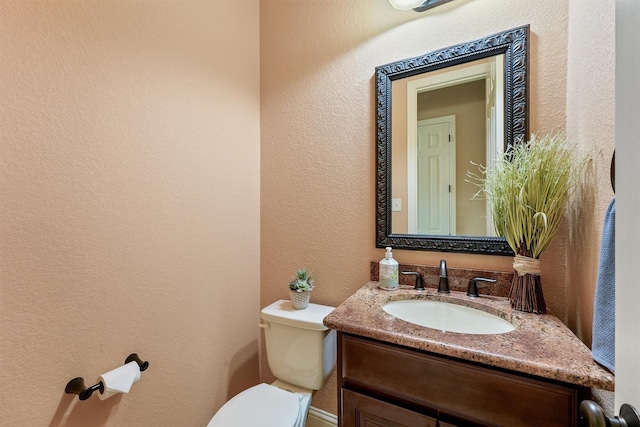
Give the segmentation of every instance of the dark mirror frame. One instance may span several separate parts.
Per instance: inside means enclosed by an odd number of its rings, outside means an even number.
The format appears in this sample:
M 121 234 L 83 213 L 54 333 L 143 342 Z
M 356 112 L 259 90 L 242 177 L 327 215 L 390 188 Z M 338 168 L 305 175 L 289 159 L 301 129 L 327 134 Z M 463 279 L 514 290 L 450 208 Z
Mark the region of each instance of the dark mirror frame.
M 389 246 L 399 249 L 404 249 L 496 255 L 514 255 L 504 238 L 498 237 L 466 236 L 444 236 L 401 234 L 393 234 L 391 230 L 391 119 L 392 115 L 391 94 L 392 81 L 501 54 L 505 55 L 504 65 L 505 89 L 505 146 L 527 140 L 529 133 L 528 113 L 529 109 L 529 85 L 528 54 L 529 26 L 527 25 L 499 33 L 474 41 L 445 48 L 420 56 L 376 67 L 377 166 L 376 173 L 376 248 Z

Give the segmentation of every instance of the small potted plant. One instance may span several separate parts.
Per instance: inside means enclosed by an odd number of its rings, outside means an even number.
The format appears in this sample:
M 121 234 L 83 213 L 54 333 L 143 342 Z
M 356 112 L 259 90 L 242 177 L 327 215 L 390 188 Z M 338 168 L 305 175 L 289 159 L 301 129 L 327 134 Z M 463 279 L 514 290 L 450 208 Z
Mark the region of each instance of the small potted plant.
M 305 269 L 300 269 L 295 272 L 292 280 L 289 284 L 289 291 L 292 304 L 295 309 L 303 309 L 307 308 L 309 303 L 311 292 L 314 288 L 313 284 L 314 280 L 309 272 Z

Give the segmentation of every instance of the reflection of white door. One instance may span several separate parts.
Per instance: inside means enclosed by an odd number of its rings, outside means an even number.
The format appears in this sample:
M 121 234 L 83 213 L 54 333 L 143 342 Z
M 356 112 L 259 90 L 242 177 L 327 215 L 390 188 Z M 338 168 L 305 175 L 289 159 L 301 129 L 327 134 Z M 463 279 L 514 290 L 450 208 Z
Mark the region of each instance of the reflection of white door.
M 495 125 L 500 131 L 496 132 L 495 144 L 503 144 L 502 136 L 504 127 L 503 117 L 504 107 L 504 78 L 503 73 L 495 71 L 503 69 L 504 54 L 475 61 L 463 67 L 444 73 L 426 73 L 423 77 L 407 81 L 406 85 L 407 91 L 407 179 L 407 206 L 408 234 L 417 234 L 418 211 L 417 204 L 417 174 L 415 160 L 417 155 L 416 150 L 418 114 L 418 94 L 434 90 L 466 83 L 478 80 L 485 80 L 490 87 L 486 94 L 493 94 L 492 102 L 487 104 L 487 108 L 495 107 L 496 117 Z M 454 207 L 449 213 L 450 223 L 450 231 L 442 234 L 456 234 L 456 211 Z M 452 137 L 453 148 L 455 146 L 455 133 Z M 451 197 L 451 204 L 455 205 L 455 198 Z M 457 188 L 452 185 L 453 195 Z M 441 234 L 436 232 L 427 234 Z M 455 154 L 450 158 L 455 159 Z
M 425 120 L 418 122 L 415 157 L 412 161 L 415 165 L 415 179 L 410 178 L 410 182 L 416 182 L 415 197 L 409 196 L 410 206 L 409 211 L 415 211 L 415 232 L 419 234 L 446 235 L 455 234 L 455 115 L 440 118 Z

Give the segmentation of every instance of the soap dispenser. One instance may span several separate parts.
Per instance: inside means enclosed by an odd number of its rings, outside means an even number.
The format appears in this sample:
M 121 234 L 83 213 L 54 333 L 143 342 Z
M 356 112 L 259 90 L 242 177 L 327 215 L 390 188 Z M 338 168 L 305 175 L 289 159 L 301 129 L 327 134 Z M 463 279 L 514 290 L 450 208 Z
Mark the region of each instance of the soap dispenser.
M 398 276 L 399 265 L 397 261 L 393 259 L 391 246 L 386 248 L 385 258 L 379 262 L 379 288 L 386 290 L 397 290 L 399 285 Z

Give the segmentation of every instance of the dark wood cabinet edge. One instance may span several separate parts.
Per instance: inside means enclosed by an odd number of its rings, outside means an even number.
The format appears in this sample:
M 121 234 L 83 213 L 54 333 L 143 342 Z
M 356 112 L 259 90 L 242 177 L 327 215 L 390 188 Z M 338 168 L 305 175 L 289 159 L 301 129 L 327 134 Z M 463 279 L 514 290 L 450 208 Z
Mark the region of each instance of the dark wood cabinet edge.
M 477 426 L 490 427 L 499 425 L 485 422 L 481 420 L 474 421 L 468 414 L 462 414 L 448 408 L 439 405 L 422 402 L 407 396 L 397 396 L 361 382 L 346 379 L 342 371 L 344 357 L 343 352 L 345 348 L 343 342 L 345 338 L 384 346 L 412 353 L 419 354 L 459 363 L 506 374 L 529 380 L 537 381 L 555 386 L 566 387 L 576 390 L 577 396 L 577 403 L 575 412 L 577 421 L 579 403 L 582 401 L 591 399 L 591 389 L 587 387 L 502 368 L 417 349 L 371 338 L 338 331 L 337 379 L 338 391 L 338 407 L 341 408 L 341 388 L 371 396 L 375 396 L 382 400 L 426 415 L 433 416 L 446 423 L 462 423 L 461 425 L 473 427 Z
M 578 389 L 580 400 L 591 399 L 591 388 L 539 376 L 527 373 L 516 371 L 472 361 L 431 352 L 371 338 L 343 332 L 338 332 L 338 348 L 342 350 L 341 341 L 343 335 L 351 339 L 360 340 L 366 342 L 371 342 L 404 350 L 455 362 L 462 363 L 507 374 L 513 375 L 527 379 L 539 381 L 555 385 L 568 387 Z M 342 354 L 338 353 L 338 367 L 341 367 Z M 345 381 L 340 374 L 337 382 Z

